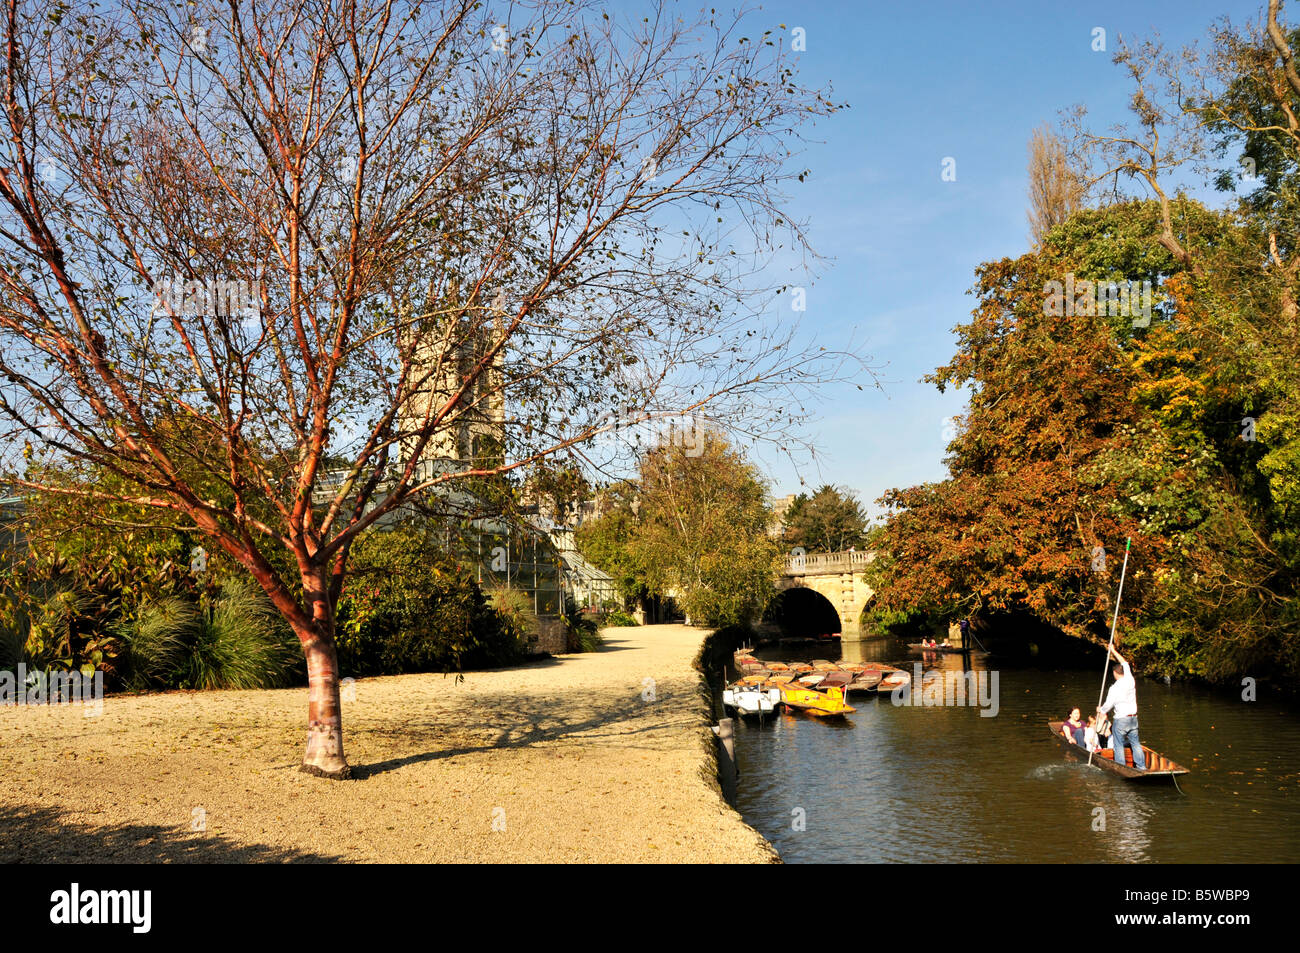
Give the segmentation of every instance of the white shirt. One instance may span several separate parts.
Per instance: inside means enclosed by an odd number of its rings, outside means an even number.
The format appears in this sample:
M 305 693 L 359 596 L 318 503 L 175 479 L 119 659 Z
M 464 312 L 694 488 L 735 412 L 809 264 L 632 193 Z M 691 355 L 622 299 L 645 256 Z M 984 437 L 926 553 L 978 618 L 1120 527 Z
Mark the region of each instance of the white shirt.
M 1106 701 L 1101 709 L 1103 713 L 1108 712 L 1114 707 L 1114 717 L 1137 717 L 1136 688 L 1135 680 L 1127 661 L 1122 661 L 1122 665 L 1124 674 L 1113 683 L 1106 697 Z

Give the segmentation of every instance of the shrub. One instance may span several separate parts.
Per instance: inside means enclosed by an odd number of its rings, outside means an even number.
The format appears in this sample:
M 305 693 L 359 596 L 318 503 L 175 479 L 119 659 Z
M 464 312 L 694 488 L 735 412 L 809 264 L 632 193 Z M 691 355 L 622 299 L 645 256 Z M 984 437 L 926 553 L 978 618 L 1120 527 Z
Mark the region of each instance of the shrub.
M 243 689 L 278 687 L 302 679 L 304 663 L 298 641 L 261 591 L 248 579 L 230 576 L 221 583 L 216 594 L 196 601 L 180 596 L 159 599 L 145 606 L 138 619 L 120 629 L 128 649 L 129 671 L 128 683 L 132 688 Z
M 633 616 L 623 611 L 614 611 L 606 615 L 603 621 L 603 625 L 609 627 L 623 627 L 638 626 L 639 624 Z
M 373 532 L 358 540 L 351 551 L 350 568 L 338 609 L 337 641 L 341 672 L 353 677 L 432 671 L 457 671 L 465 667 L 488 667 L 515 663 L 525 657 L 528 621 L 505 608 L 494 610 L 468 570 L 449 557 L 431 535 L 413 526 Z
M 566 598 L 564 620 L 566 627 L 566 651 L 573 653 L 580 653 L 598 651 L 604 644 L 595 621 L 584 617 L 572 598 Z
M 89 674 L 99 669 L 112 681 L 119 673 L 122 645 L 113 628 L 121 613 L 121 599 L 112 576 L 104 567 L 96 567 L 85 562 L 74 564 L 57 555 L 32 554 L 11 569 L 0 597 L 0 631 L 5 632 L 0 649 L 0 668 L 12 668 L 21 662 L 34 669 L 78 670 Z

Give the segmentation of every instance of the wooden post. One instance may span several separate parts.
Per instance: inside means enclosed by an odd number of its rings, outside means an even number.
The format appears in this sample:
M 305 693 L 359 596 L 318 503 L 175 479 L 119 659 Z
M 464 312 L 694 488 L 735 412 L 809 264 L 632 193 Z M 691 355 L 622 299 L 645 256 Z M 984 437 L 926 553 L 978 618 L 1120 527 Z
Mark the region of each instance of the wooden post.
M 717 741 L 719 782 L 724 795 L 729 802 L 734 802 L 736 793 L 737 777 L 734 749 L 734 724 L 732 718 L 723 718 L 713 729 Z

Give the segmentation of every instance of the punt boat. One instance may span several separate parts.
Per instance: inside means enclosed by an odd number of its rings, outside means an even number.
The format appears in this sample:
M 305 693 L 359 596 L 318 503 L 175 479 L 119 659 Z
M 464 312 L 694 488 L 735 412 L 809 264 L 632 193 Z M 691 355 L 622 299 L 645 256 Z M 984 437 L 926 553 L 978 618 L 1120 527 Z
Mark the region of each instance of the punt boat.
M 779 689 L 737 683 L 723 689 L 723 703 L 725 707 L 732 708 L 742 715 L 757 716 L 772 714 L 781 700 Z
M 795 709 L 820 717 L 840 717 L 857 711 L 845 703 L 843 690 L 838 688 L 829 688 L 824 692 L 808 688 L 787 686 L 781 688 L 781 699 L 788 709 Z
M 857 691 L 874 691 L 882 681 L 883 675 L 880 671 L 864 671 L 856 674 L 853 680 L 848 686 L 848 690 Z
M 1189 773 L 1188 769 L 1143 744 L 1143 751 L 1148 765 L 1147 770 L 1139 770 L 1133 767 L 1132 752 L 1126 749 L 1124 763 L 1119 763 L 1114 760 L 1114 753 L 1108 748 L 1104 748 L 1094 753 L 1092 759 L 1094 765 L 1128 780 L 1148 780 L 1173 777 Z M 1048 726 L 1055 739 L 1072 753 L 1086 760 L 1088 753 L 1086 749 L 1065 738 L 1062 732 L 1063 721 L 1048 721 Z

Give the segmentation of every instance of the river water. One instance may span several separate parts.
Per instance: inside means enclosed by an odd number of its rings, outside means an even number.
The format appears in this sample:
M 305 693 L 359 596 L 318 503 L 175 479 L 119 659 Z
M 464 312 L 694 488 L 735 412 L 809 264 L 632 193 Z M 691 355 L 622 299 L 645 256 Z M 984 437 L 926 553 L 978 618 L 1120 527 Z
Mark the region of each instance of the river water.
M 896 706 L 889 695 L 851 694 L 856 713 L 842 720 L 821 721 L 803 714 L 779 714 L 761 722 L 736 719 L 737 807 L 747 821 L 772 842 L 786 862 L 1017 862 L 1300 863 L 1300 713 L 1261 694 L 1254 703 L 1203 688 L 1138 678 L 1139 725 L 1142 742 L 1192 771 L 1171 781 L 1129 782 L 1073 758 L 1047 733 L 1046 720 L 1063 718 L 1074 705 L 1087 713 L 1096 705 L 1102 672 L 1015 666 L 976 654 L 968 664 L 991 690 L 996 672 L 996 715 L 982 716 L 980 706 Z M 909 670 L 919 661 L 924 671 L 962 671 L 961 655 L 919 656 L 897 641 L 876 639 L 842 646 L 848 661 L 881 660 Z M 841 659 L 837 643 L 763 648 L 754 654 L 768 660 Z

